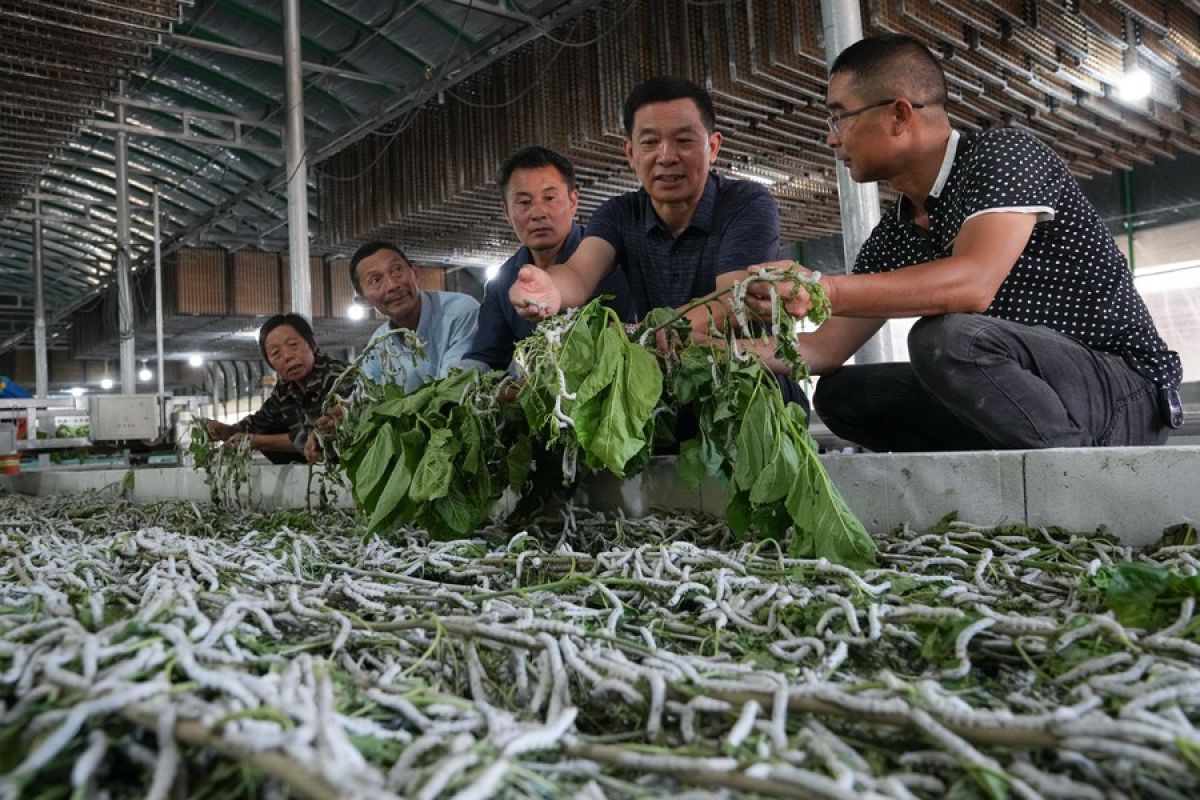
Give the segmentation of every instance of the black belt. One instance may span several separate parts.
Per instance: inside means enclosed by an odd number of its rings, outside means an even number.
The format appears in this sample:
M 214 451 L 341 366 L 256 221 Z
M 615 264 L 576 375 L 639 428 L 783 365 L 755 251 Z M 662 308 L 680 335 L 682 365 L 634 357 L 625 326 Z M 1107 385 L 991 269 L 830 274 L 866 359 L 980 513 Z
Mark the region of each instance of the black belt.
M 1184 420 L 1184 414 L 1180 391 L 1177 387 L 1159 387 L 1158 392 L 1158 402 L 1160 415 L 1164 425 L 1173 429 L 1178 429 L 1182 427 Z

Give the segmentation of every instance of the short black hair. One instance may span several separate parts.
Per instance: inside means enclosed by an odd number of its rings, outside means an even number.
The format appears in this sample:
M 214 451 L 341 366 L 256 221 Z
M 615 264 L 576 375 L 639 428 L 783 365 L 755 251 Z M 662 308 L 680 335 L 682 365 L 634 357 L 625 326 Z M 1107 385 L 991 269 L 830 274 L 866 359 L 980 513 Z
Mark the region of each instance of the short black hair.
M 577 181 L 575 169 L 570 160 L 552 149 L 542 146 L 529 146 L 518 151 L 505 160 L 500 168 L 496 181 L 501 199 L 505 201 L 508 184 L 515 170 L 534 169 L 550 166 L 554 167 L 563 178 L 569 191 L 577 189 Z
M 272 316 L 261 326 L 258 337 L 259 346 L 264 359 L 269 362 L 265 348 L 267 336 L 277 328 L 285 325 L 293 328 L 308 344 L 315 354 L 318 350 L 314 331 L 307 319 L 302 315 L 294 313 L 286 313 Z
M 686 98 L 694 101 L 700 113 L 701 119 L 706 131 L 710 134 L 716 131 L 716 116 L 713 101 L 710 94 L 704 89 L 690 80 L 669 76 L 658 76 L 646 80 L 635 86 L 626 99 L 623 109 L 623 123 L 626 136 L 632 138 L 635 112 L 646 105 Z
M 362 296 L 362 287 L 356 271 L 359 263 L 363 260 L 382 250 L 389 250 L 399 255 L 408 266 L 412 267 L 412 262 L 400 247 L 392 243 L 384 241 L 373 241 L 360 246 L 352 256 L 349 265 L 349 275 L 355 291 Z
M 830 70 L 831 76 L 842 71 L 853 75 L 852 86 L 857 94 L 869 101 L 892 96 L 930 105 L 945 105 L 947 96 L 945 76 L 940 64 L 928 48 L 915 38 L 906 35 L 887 34 L 863 38 L 839 53 Z

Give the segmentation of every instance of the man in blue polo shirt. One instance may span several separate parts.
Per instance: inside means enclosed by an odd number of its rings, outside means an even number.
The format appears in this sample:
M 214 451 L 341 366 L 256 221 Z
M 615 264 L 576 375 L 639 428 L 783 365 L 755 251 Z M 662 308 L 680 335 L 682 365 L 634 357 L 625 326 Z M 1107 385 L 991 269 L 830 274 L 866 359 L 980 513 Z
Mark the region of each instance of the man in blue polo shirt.
M 480 310 L 478 328 L 463 364 L 488 369 L 507 369 L 512 358 L 515 343 L 531 335 L 535 327 L 534 322 L 521 317 L 508 299 L 508 293 L 522 267 L 529 264 L 544 270 L 571 257 L 582 239 L 583 229 L 575 220 L 579 195 L 574 167 L 563 155 L 544 147 L 535 146 L 525 148 L 510 156 L 501 167 L 497 180 L 504 214 L 523 246 L 501 266 L 496 276 L 488 283 Z M 594 293 L 613 295 L 608 304 L 627 322 L 635 321 L 634 304 L 623 273 L 619 267 L 601 282 Z
M 387 242 L 371 242 L 360 247 L 351 258 L 349 273 L 359 300 L 371 306 L 386 319 L 373 334 L 369 352 L 361 366 L 364 375 L 378 384 L 394 383 L 411 392 L 427 381 L 444 377 L 464 356 L 474 336 L 479 304 L 473 297 L 455 292 L 424 291 L 419 288 L 415 269 L 400 248 Z M 405 336 L 406 330 L 420 342 L 421 353 L 411 347 Z
M 778 208 L 767 189 L 752 182 L 731 180 L 710 171 L 720 151 L 723 136 L 715 128 L 715 113 L 711 97 L 700 86 L 680 78 L 658 77 L 635 86 L 623 107 L 624 153 L 643 188 L 609 200 L 596 211 L 571 259 L 545 270 L 526 265 L 508 295 L 519 315 L 532 320 L 586 303 L 602 280 L 619 266 L 624 269 L 639 318 L 655 307 L 677 307 L 745 277 L 747 266 L 777 258 L 779 250 Z M 688 313 L 694 330 L 706 333 L 711 316 L 718 326 L 724 325 L 725 305 L 711 302 Z

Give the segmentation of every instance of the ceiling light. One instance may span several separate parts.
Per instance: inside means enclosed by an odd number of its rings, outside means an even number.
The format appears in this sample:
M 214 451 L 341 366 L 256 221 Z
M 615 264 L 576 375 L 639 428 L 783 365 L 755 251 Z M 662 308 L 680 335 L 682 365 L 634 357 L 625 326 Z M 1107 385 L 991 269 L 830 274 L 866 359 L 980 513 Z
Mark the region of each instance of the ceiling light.
M 69 389 L 68 392 L 71 396 L 77 398 L 85 394 L 86 390 L 84 388 L 76 386 Z
M 144 364 L 137 374 L 138 380 L 145 382 L 150 380 L 153 376 L 152 372 Z
M 106 390 L 112 390 L 114 383 L 112 379 L 107 377 L 100 380 L 100 385 L 101 389 Z
M 367 310 L 357 303 L 351 303 L 347 310 L 348 317 L 353 320 L 360 320 L 365 318 Z
M 738 170 L 729 170 L 729 176 L 736 179 L 746 180 L 760 184 L 769 188 L 775 186 L 777 182 L 776 179 L 755 173 Z
M 1146 98 L 1150 93 L 1152 86 L 1151 76 L 1142 67 L 1135 67 L 1124 74 L 1119 80 L 1117 86 L 1120 98 L 1128 102 L 1135 102 Z
M 199 367 L 203 365 L 204 361 L 203 357 L 199 353 L 194 353 L 189 356 L 188 361 L 189 366 L 194 367 Z

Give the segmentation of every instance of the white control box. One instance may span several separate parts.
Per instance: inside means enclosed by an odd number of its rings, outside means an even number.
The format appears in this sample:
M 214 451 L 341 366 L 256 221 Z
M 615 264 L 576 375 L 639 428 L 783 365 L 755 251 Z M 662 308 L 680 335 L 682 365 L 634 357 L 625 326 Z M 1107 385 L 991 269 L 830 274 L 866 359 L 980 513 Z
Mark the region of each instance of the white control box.
M 17 447 L 16 426 L 9 423 L 0 423 L 0 455 L 9 455 L 17 452 Z
M 95 441 L 156 439 L 160 433 L 158 399 L 156 395 L 94 395 L 89 397 L 90 439 Z

